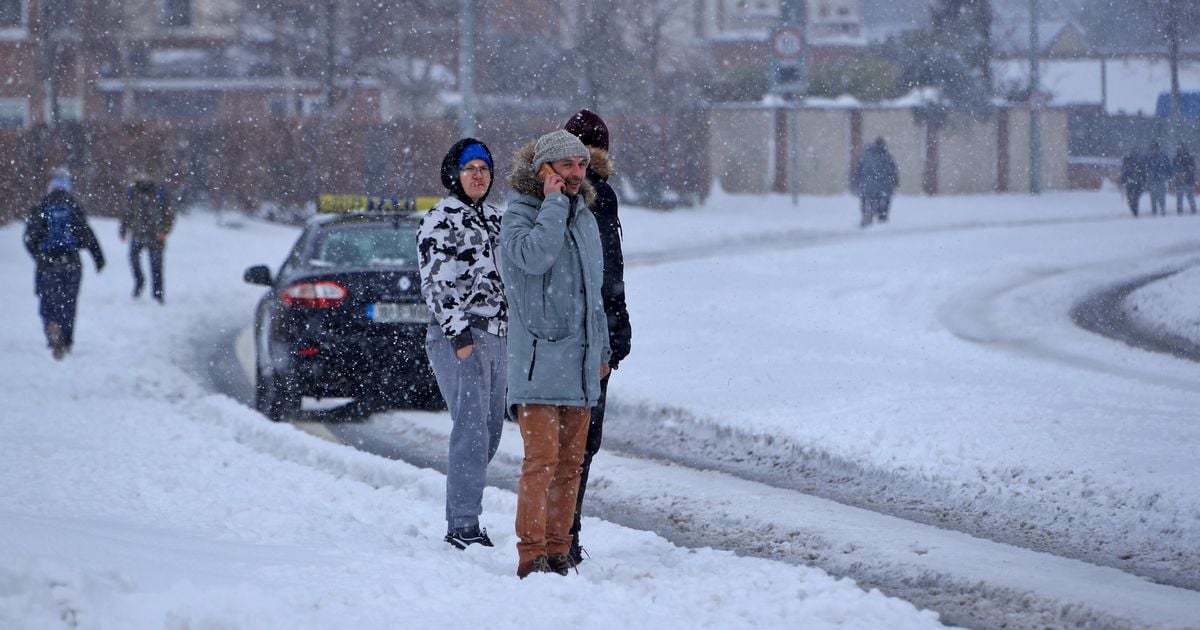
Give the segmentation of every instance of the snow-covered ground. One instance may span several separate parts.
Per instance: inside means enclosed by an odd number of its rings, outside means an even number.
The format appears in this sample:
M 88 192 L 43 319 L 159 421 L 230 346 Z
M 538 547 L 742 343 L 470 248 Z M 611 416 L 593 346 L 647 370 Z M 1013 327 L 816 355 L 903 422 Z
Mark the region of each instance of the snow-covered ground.
M 1161 281 L 1153 283 L 1135 292 L 1129 297 L 1129 311 L 1139 320 L 1148 326 L 1181 336 L 1200 345 L 1200 290 L 1200 268 L 1189 267 Z
M 1195 586 L 1200 545 L 1199 366 L 1173 358 L 1137 351 L 1074 328 L 1069 308 L 1092 291 L 1134 276 L 1200 261 L 1200 220 L 1191 217 L 1132 220 L 1114 193 L 1057 193 L 1038 196 L 900 198 L 891 224 L 860 231 L 852 198 L 713 197 L 705 208 L 664 213 L 623 208 L 634 350 L 612 381 L 613 417 L 605 440 L 655 444 L 674 434 L 683 452 L 746 460 L 836 463 L 845 473 L 882 479 L 921 506 L 881 505 L 890 514 L 944 510 L 950 526 L 982 530 L 1029 547 L 1040 536 L 1089 560 Z M 494 488 L 486 493 L 484 522 L 499 546 L 459 553 L 443 544 L 443 478 L 434 472 L 330 443 L 286 425 L 274 425 L 233 399 L 208 390 L 196 361 L 246 328 L 260 290 L 240 282 L 245 266 L 280 262 L 298 231 L 254 222 L 220 228 L 209 214 L 183 218 L 168 247 L 167 306 L 128 298 L 131 284 L 112 220 L 93 220 L 111 263 L 101 275 L 85 274 L 75 352 L 59 364 L 45 351 L 18 225 L 0 229 L 0 273 L 9 299 L 0 315 L 0 379 L 8 393 L 0 427 L 0 628 L 390 628 L 452 623 L 494 628 L 527 627 L 533 618 L 578 627 L 820 627 L 895 628 L 939 626 L 936 614 L 808 568 L 707 549 L 679 548 L 656 536 L 591 518 L 584 524 L 593 557 L 574 574 L 516 580 L 512 493 Z M 1167 326 L 1195 326 L 1195 275 L 1180 273 L 1141 296 Z M 596 461 L 604 485 L 670 495 L 685 476 L 618 458 Z M 1147 618 L 1137 597 L 1108 602 L 1131 619 L 1186 628 L 1193 592 L 1177 589 Z M 748 532 L 786 509 L 771 493 L 741 490 L 719 500 L 763 515 L 746 523 Z M 443 423 L 445 414 L 390 412 L 382 423 Z M 997 554 L 963 561 L 1016 575 Z M 1119 584 L 1121 573 L 1106 568 L 1099 579 Z M 519 435 L 509 430 L 504 448 L 519 447 Z

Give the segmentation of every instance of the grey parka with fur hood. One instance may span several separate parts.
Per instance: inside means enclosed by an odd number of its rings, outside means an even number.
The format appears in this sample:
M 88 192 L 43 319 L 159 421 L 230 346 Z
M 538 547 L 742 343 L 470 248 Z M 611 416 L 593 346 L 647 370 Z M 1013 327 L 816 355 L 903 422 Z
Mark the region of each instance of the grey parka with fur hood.
M 560 192 L 544 197 L 542 184 L 532 166 L 533 146 L 532 142 L 516 152 L 508 182 L 514 190 L 502 221 L 500 235 L 502 277 L 509 308 L 508 369 L 508 407 L 520 404 L 537 404 L 582 407 L 596 406 L 600 395 L 599 368 L 611 358 L 606 319 L 602 304 L 603 254 L 596 219 L 588 208 L 595 194 L 587 180 L 573 201 Z

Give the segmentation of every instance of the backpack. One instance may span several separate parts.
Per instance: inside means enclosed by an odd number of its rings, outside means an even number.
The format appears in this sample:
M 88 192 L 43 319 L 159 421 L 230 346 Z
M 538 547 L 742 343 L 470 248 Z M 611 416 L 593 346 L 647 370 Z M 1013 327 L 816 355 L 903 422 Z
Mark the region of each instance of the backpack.
M 47 231 L 40 244 L 40 251 L 44 254 L 54 256 L 73 252 L 79 250 L 79 242 L 73 227 L 74 209 L 66 203 L 61 201 L 49 206 L 45 212 Z

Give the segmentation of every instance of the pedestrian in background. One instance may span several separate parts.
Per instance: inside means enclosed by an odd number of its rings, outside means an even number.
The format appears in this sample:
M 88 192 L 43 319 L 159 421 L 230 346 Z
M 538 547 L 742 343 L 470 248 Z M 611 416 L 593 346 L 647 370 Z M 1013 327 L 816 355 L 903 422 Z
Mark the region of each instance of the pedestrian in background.
M 609 367 L 614 371 L 629 352 L 631 345 L 631 327 L 626 301 L 623 274 L 622 230 L 618 210 L 618 198 L 607 180 L 614 174 L 609 154 L 609 133 L 606 123 L 596 114 L 587 109 L 582 109 L 568 120 L 563 128 L 579 138 L 589 150 L 590 159 L 586 173 L 587 181 L 595 191 L 595 199 L 589 207 L 597 222 L 603 255 L 603 279 L 601 290 L 611 352 Z M 582 562 L 584 552 L 580 543 L 581 515 L 592 459 L 601 446 L 609 380 L 610 375 L 600 379 L 600 394 L 596 406 L 592 407 L 581 467 L 579 487 L 571 531 L 570 559 L 575 566 Z
M 1166 191 L 1168 182 L 1172 174 L 1172 167 L 1170 158 L 1157 142 L 1152 142 L 1146 157 L 1146 185 L 1151 197 L 1152 215 L 1158 215 L 1165 216 Z
M 1187 198 L 1191 214 L 1197 214 L 1195 197 L 1196 175 L 1196 166 L 1195 161 L 1185 144 L 1179 143 L 1175 155 L 1172 161 L 1173 179 L 1173 185 L 1176 193 L 1177 209 L 1179 215 L 1183 215 L 1183 198 Z
M 1135 218 L 1139 216 L 1140 199 L 1146 188 L 1147 179 L 1146 168 L 1146 157 L 1135 147 L 1123 158 L 1120 179 L 1120 183 L 1124 188 L 1128 207 Z
M 899 183 L 897 166 L 894 159 L 888 150 L 884 138 L 879 137 L 870 145 L 865 148 L 852 174 L 851 186 L 860 199 L 860 208 L 862 216 L 860 227 L 864 228 L 870 225 L 874 219 L 882 223 L 887 221 L 892 196 Z
M 119 236 L 122 241 L 129 240 L 129 258 L 134 279 L 133 298 L 139 297 L 144 289 L 145 279 L 141 266 L 141 251 L 146 250 L 148 254 L 153 298 L 160 303 L 164 303 L 164 284 L 163 271 L 165 243 L 174 223 L 174 213 L 165 187 L 155 181 L 144 170 L 135 175 L 132 184 L 128 187 L 126 204 L 119 227 Z
M 60 360 L 72 350 L 77 309 L 77 299 L 82 279 L 82 265 L 79 250 L 87 248 L 93 259 L 98 274 L 103 268 L 105 261 L 100 245 L 87 220 L 83 209 L 71 193 L 72 187 L 69 171 L 60 167 L 53 171 L 47 193 L 31 211 L 26 222 L 23 244 L 36 263 L 35 292 L 39 298 L 39 311 L 48 345 L 55 359 Z
M 562 129 L 548 133 L 517 151 L 508 181 L 514 190 L 502 222 L 500 267 L 510 310 L 507 403 L 517 417 L 524 444 L 524 457 L 519 485 L 515 530 L 518 538 L 518 576 L 523 578 L 534 572 L 553 572 L 566 575 L 573 565 L 569 555 L 572 525 L 591 410 L 600 400 L 600 380 L 608 375 L 610 350 L 601 290 L 604 260 L 597 221 L 589 208 L 596 194 L 585 177 L 591 153 L 576 136 Z
M 417 236 L 420 264 L 421 292 L 433 316 L 426 333 L 426 352 L 454 424 L 449 437 L 446 483 L 446 542 L 461 551 L 472 545 L 495 546 L 479 521 L 488 465 L 499 448 L 505 415 L 507 307 L 496 254 L 502 213 L 496 205 L 485 202 L 492 187 L 493 159 L 486 145 L 472 137 L 456 141 L 442 161 L 439 177 L 449 194 L 422 218 Z

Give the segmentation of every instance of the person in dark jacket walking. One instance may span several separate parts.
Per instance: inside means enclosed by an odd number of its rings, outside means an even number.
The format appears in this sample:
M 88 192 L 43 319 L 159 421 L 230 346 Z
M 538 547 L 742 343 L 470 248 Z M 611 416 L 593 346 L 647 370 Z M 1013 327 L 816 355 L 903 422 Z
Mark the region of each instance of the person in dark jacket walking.
M 174 216 L 165 187 L 157 183 L 146 172 L 139 172 L 127 191 L 127 203 L 120 222 L 119 235 L 122 241 L 129 239 L 130 245 L 129 256 L 134 279 L 133 298 L 140 297 L 144 287 L 144 277 L 140 263 L 141 253 L 144 249 L 148 252 L 153 298 L 161 304 L 164 300 L 163 269 L 165 242 L 174 222 Z
M 554 572 L 565 575 L 573 565 L 569 555 L 572 524 L 591 410 L 600 400 L 600 380 L 608 375 L 611 352 L 601 290 L 604 278 L 602 245 L 597 221 L 589 208 L 596 194 L 585 176 L 591 154 L 577 137 L 560 128 L 517 150 L 508 182 L 514 190 L 502 221 L 500 266 L 510 315 L 507 362 L 508 404 L 518 419 L 525 450 L 519 486 L 515 529 L 518 539 L 518 576 L 523 578 L 534 572 Z
M 1165 205 L 1167 184 L 1171 177 L 1172 171 L 1171 159 L 1164 150 L 1162 150 L 1157 142 L 1152 142 L 1148 153 L 1145 159 L 1146 185 L 1151 197 L 1152 214 L 1166 215 Z
M 495 546 L 479 523 L 488 466 L 500 444 L 505 414 L 507 309 L 497 259 L 501 209 L 485 201 L 492 187 L 493 158 L 485 144 L 471 137 L 456 141 L 443 159 L 440 180 L 450 193 L 422 217 L 417 237 L 422 295 L 433 316 L 426 333 L 426 352 L 454 424 L 449 438 L 446 494 L 447 543 L 461 550 L 475 543 L 487 547 Z
M 35 292 L 39 298 L 39 310 L 48 344 L 56 361 L 61 359 L 73 348 L 77 301 L 82 275 L 82 267 L 79 250 L 87 248 L 93 259 L 98 274 L 106 264 L 100 245 L 79 203 L 71 194 L 70 172 L 58 167 L 54 172 L 46 194 L 28 215 L 23 244 L 36 263 Z
M 618 199 L 608 181 L 613 173 L 612 163 L 609 157 L 609 134 L 605 122 L 596 114 L 587 109 L 582 109 L 568 120 L 563 128 L 578 137 L 590 151 L 590 160 L 586 174 L 587 180 L 596 191 L 596 197 L 590 208 L 597 221 L 603 252 L 603 281 L 601 290 L 608 327 L 608 338 L 612 353 L 608 363 L 613 371 L 629 353 L 631 345 L 631 326 L 626 303 L 623 270 L 622 234 L 618 211 Z M 581 468 L 579 487 L 571 532 L 572 537 L 569 556 L 575 566 L 583 561 L 583 551 L 579 539 L 583 504 L 592 460 L 601 447 L 608 386 L 610 375 L 600 380 L 600 395 L 597 405 L 592 408 Z
M 1123 158 L 1120 178 L 1120 182 L 1124 189 L 1128 207 L 1135 218 L 1139 216 L 1140 199 L 1146 188 L 1146 160 L 1144 155 L 1135 147 Z
M 864 149 L 863 153 L 852 174 L 851 186 L 859 197 L 862 216 L 860 227 L 867 228 L 876 218 L 880 223 L 887 222 L 892 196 L 899 183 L 897 166 L 886 146 L 886 142 L 881 136 Z
M 1196 177 L 1196 166 L 1194 158 L 1185 145 L 1180 143 L 1172 161 L 1173 179 L 1173 184 L 1176 195 L 1177 207 L 1177 214 L 1183 215 L 1183 200 L 1186 196 L 1192 214 L 1197 214 L 1195 197 Z

